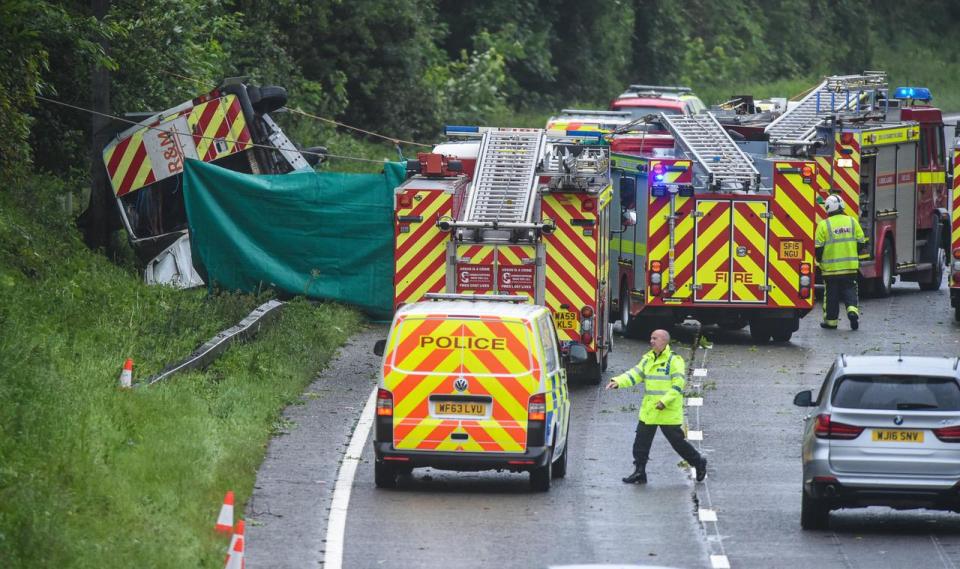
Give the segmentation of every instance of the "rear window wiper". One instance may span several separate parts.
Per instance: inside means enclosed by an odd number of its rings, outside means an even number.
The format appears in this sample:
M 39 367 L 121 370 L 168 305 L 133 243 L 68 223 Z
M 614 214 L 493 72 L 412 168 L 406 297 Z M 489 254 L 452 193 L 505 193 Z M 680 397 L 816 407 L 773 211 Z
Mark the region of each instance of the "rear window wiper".
M 921 403 L 897 403 L 897 410 L 922 409 L 932 409 L 939 408 L 939 406 L 935 404 Z

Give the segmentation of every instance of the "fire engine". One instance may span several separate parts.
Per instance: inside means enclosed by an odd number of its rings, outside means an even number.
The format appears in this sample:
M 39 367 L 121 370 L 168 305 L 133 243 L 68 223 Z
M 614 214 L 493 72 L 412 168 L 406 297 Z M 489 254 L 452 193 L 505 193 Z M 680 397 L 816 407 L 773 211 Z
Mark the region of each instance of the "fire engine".
M 447 135 L 458 142 L 442 145 L 429 154 L 425 153 L 407 165 L 410 176 L 395 192 L 395 307 L 423 299 L 427 293 L 492 294 L 526 295 L 531 303 L 550 308 L 563 346 L 582 343 L 588 351 L 587 362 L 570 366 L 570 374 L 596 384 L 605 369 L 612 336 L 607 314 L 611 187 L 609 177 L 609 152 L 598 133 L 571 133 L 533 129 L 478 127 L 447 127 Z
M 922 290 L 938 290 L 941 286 L 950 237 L 948 187 L 946 181 L 947 163 L 941 110 L 915 102 L 926 103 L 931 99 L 928 89 L 903 87 L 896 89 L 890 98 L 885 72 L 864 72 L 862 75 L 829 76 L 796 105 L 764 128 L 775 153 L 786 156 L 799 156 L 816 160 L 818 185 L 822 198 L 831 193 L 840 194 L 848 214 L 858 217 L 870 244 L 869 252 L 861 258 L 860 277 L 876 296 L 889 296 L 895 275 L 902 281 L 917 282 Z M 817 205 L 817 220 L 822 219 L 826 212 Z
M 748 325 L 755 342 L 788 341 L 799 326 L 799 320 L 813 307 L 815 204 L 817 185 L 812 160 L 769 156 L 764 142 L 750 142 L 742 149 L 710 112 L 690 116 L 661 114 L 657 120 L 669 131 L 674 141 L 673 148 L 645 154 L 613 153 L 611 158 L 615 211 L 621 213 L 622 223 L 611 242 L 614 259 L 610 275 L 612 302 L 625 334 L 633 336 L 689 318 L 735 330 Z
M 955 320 L 960 322 L 960 126 L 958 126 L 954 135 L 955 139 L 952 161 L 953 165 L 952 178 L 951 241 L 952 258 L 950 276 L 950 293 L 951 305 L 954 309 Z

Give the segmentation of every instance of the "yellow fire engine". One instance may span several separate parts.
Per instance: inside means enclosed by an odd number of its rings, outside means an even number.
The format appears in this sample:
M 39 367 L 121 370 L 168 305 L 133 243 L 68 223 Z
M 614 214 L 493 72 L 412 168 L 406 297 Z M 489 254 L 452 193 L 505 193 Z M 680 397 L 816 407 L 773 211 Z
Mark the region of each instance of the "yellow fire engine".
M 636 335 L 689 318 L 735 330 L 748 325 L 755 342 L 788 341 L 813 305 L 813 278 L 816 182 L 812 160 L 769 157 L 765 142 L 736 143 L 710 112 L 691 116 L 661 114 L 656 120 L 673 135 L 674 148 L 641 155 L 614 152 L 611 159 L 614 184 L 617 189 L 613 209 L 621 214 L 622 226 L 614 232 L 611 255 L 617 260 L 610 273 L 614 306 L 626 335 Z
M 408 166 L 412 176 L 395 191 L 395 307 L 417 301 L 431 292 L 526 295 L 531 303 L 548 306 L 556 323 L 563 346 L 581 342 L 589 352 L 587 362 L 569 367 L 571 375 L 598 384 L 612 343 L 607 314 L 611 187 L 609 177 L 609 153 L 598 133 L 569 136 L 564 132 L 524 129 L 473 127 L 449 127 L 446 135 L 460 142 L 439 146 L 435 154 L 423 154 Z
M 955 143 L 952 161 L 952 191 L 951 230 L 951 245 L 952 257 L 950 275 L 950 293 L 951 305 L 954 309 L 955 320 L 960 322 L 960 127 L 958 127 L 955 137 Z

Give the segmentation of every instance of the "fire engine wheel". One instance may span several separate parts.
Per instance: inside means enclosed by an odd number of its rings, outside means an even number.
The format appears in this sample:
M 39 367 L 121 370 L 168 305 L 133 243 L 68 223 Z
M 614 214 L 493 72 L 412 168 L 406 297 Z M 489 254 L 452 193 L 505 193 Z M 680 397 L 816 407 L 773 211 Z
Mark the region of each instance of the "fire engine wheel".
M 774 342 L 783 343 L 789 342 L 792 337 L 792 331 L 787 331 L 782 329 L 780 330 L 776 330 L 771 333 L 772 339 Z
M 927 282 L 920 282 L 919 285 L 920 289 L 924 291 L 936 291 L 940 289 L 942 284 L 944 268 L 946 261 L 946 253 L 943 248 L 939 248 L 938 251 L 934 266 L 931 270 L 931 279 Z
M 532 490 L 540 492 L 546 492 L 550 490 L 552 475 L 552 471 L 553 463 L 551 450 L 551 456 L 549 457 L 545 466 L 536 468 L 530 471 L 530 483 Z
M 602 378 L 602 372 L 605 367 L 602 362 L 598 362 L 595 356 L 590 354 L 587 361 L 582 364 L 579 369 L 581 379 L 586 383 L 592 385 L 598 385 Z
M 954 317 L 955 315 L 955 321 L 960 322 L 960 306 L 959 304 L 956 308 L 955 306 L 955 312 Z
M 397 484 L 397 473 L 393 466 L 382 462 L 375 462 L 375 485 L 379 488 L 396 488 Z
M 894 277 L 893 272 L 893 254 L 889 240 L 883 245 L 882 256 L 881 276 L 874 280 L 874 295 L 880 298 L 884 298 L 889 297 L 892 291 L 892 286 Z
M 770 340 L 772 333 L 770 327 L 766 321 L 760 320 L 755 320 L 750 323 L 750 335 L 753 341 L 759 344 L 765 344 Z

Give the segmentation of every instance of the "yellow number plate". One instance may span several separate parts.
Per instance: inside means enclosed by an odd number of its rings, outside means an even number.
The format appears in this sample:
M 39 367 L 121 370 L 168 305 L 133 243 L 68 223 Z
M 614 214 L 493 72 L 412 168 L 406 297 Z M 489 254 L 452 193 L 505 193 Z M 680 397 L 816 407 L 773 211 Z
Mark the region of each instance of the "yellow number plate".
M 435 402 L 435 415 L 455 415 L 478 416 L 486 416 L 486 407 L 484 403 L 461 402 Z
M 558 328 L 565 329 L 574 329 L 577 324 L 577 313 L 570 311 L 560 311 L 555 314 L 556 321 Z
M 897 442 L 920 443 L 924 442 L 924 432 L 920 431 L 890 430 L 878 430 L 874 429 L 872 433 L 872 440 L 878 442 Z
M 780 243 L 779 257 L 783 260 L 791 259 L 802 259 L 802 244 L 800 241 L 790 240 L 785 240 Z

